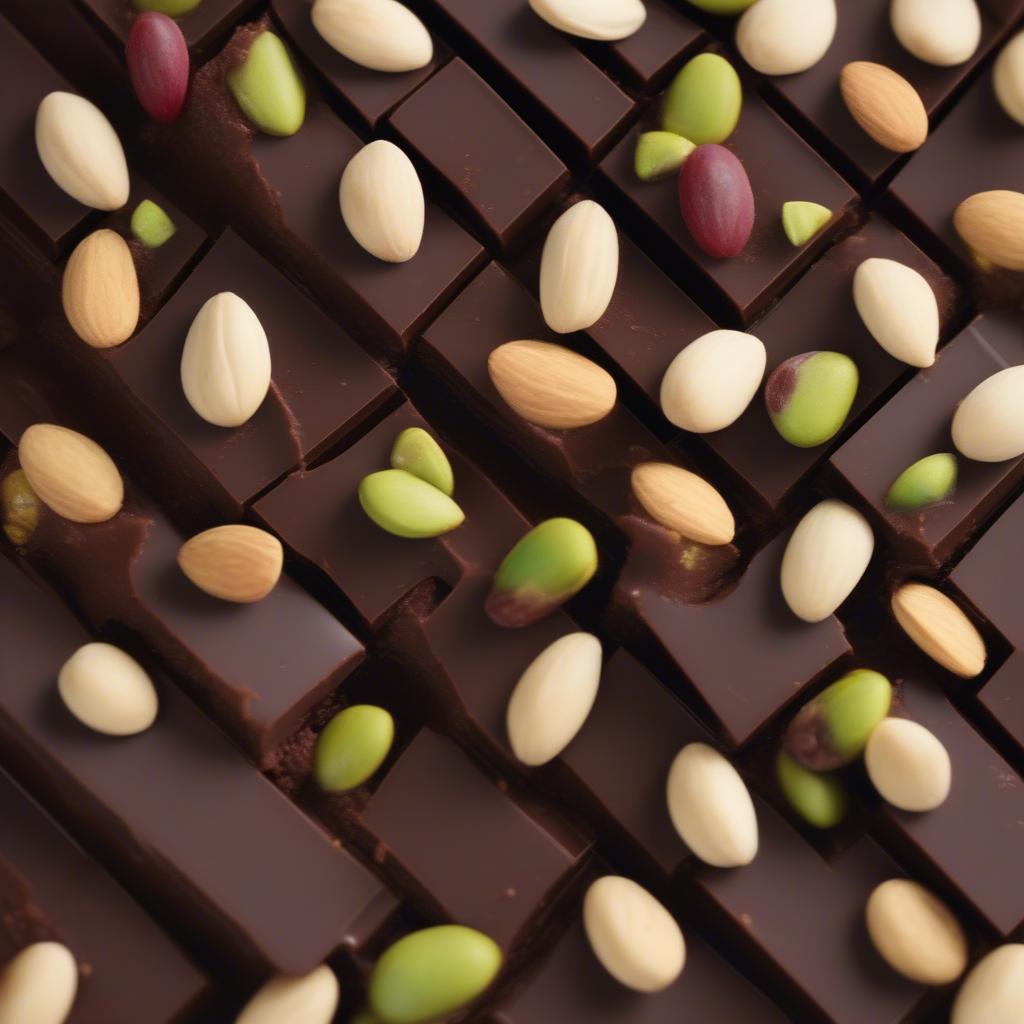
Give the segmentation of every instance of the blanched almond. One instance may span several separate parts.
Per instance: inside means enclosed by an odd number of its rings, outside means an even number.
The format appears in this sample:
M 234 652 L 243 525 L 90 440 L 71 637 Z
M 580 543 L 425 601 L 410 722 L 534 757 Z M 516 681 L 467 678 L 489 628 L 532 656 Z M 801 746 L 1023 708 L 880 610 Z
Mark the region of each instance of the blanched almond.
M 539 290 L 541 307 L 547 325 L 558 334 L 588 329 L 601 318 L 611 301 L 617 278 L 619 257 L 617 232 L 613 221 L 603 207 L 591 200 L 582 200 L 565 211 L 550 228 L 542 253 Z
M 946 669 L 963 678 L 973 678 L 983 671 L 986 661 L 986 648 L 981 635 L 959 606 L 937 588 L 922 583 L 906 583 L 896 589 L 893 595 L 891 605 L 895 618 L 911 640 L 923 651 Z
M 315 0 L 311 13 L 313 25 L 322 38 L 333 48 L 353 62 L 372 70 L 384 72 L 407 72 L 427 66 L 433 57 L 433 45 L 431 37 L 421 21 L 407 6 L 394 0 Z
M 557 29 L 580 38 L 601 41 L 615 41 L 627 38 L 640 29 L 646 20 L 646 9 L 641 0 L 529 0 L 530 6 L 537 15 Z
M 918 271 L 895 260 L 873 257 L 863 261 L 854 273 L 853 294 L 856 308 L 866 328 L 883 349 L 895 358 L 915 367 L 927 367 L 934 364 L 940 329 L 939 311 L 935 294 L 928 282 Z
M 1024 453 L 1024 365 L 1018 365 L 997 372 L 976 386 L 964 399 L 955 412 L 952 424 L 952 439 L 957 450 L 966 457 L 980 462 L 999 462 L 1017 458 Z
M 1020 31 L 1005 45 L 996 62 L 993 75 L 993 83 L 997 98 L 1007 115 L 1024 127 L 1024 31 Z
M 271 592 L 280 578 L 283 562 L 283 549 L 277 538 L 264 530 L 241 524 L 231 524 L 207 530 L 191 538 L 179 550 L 177 561 L 183 573 L 200 589 L 214 597 L 237 603 L 251 603 L 261 600 Z
M 336 975 L 327 965 L 321 965 L 308 974 L 299 977 L 278 976 L 265 983 L 253 996 L 235 1020 L 235 1024 L 329 1024 L 334 1019 L 340 996 L 340 988 Z
M 375 140 L 363 147 L 349 162 L 342 175 L 339 188 L 339 199 L 342 216 L 348 229 L 357 243 L 372 255 L 386 262 L 401 263 L 412 259 L 419 250 L 425 224 L 425 202 L 421 183 L 413 165 L 404 152 L 391 142 L 384 140 Z
M 594 954 L 608 972 L 623 985 L 637 992 L 650 993 L 664 990 L 678 978 L 685 964 L 685 942 L 681 931 L 673 916 L 646 890 L 629 878 L 608 875 L 596 880 L 585 894 L 583 912 L 584 929 Z
M 244 300 L 233 292 L 221 292 L 205 302 L 194 319 L 185 341 L 180 366 L 181 383 L 187 400 L 198 415 L 211 424 L 223 427 L 238 427 L 250 419 L 264 401 L 271 382 L 271 357 L 267 336 L 256 314 Z
M 48 174 L 61 189 L 82 204 L 101 210 L 117 210 L 127 202 L 129 194 L 129 174 L 123 148 L 115 130 L 100 109 L 82 96 L 56 90 L 48 94 L 38 105 L 35 124 L 35 139 L 39 156 Z
M 755 70 L 767 75 L 788 75 L 805 71 L 817 64 L 828 50 L 835 36 L 837 17 L 836 0 L 759 0 L 744 12 L 737 25 L 736 44 L 742 56 Z
M 864 753 L 865 765 L 868 775 L 879 794 L 889 803 L 901 810 L 920 813 L 934 810 L 944 803 L 950 792 L 952 776 L 951 760 L 945 747 L 931 731 L 919 723 L 901 718 L 886 718 L 874 729 L 869 738 Z
M 673 360 L 664 374 L 660 389 L 660 405 L 667 419 L 677 427 L 697 433 L 710 433 L 728 427 L 742 415 L 757 392 L 763 378 L 766 364 L 766 351 L 762 342 L 752 334 L 726 329 L 720 329 L 706 333 L 687 344 Z
M 1024 998 L 1024 944 L 1009 943 L 998 947 L 981 959 L 971 970 L 960 989 L 953 1006 L 950 1024 L 1020 1024 Z
M 735 534 L 735 520 L 728 506 L 716 489 L 700 476 L 681 467 L 669 463 L 650 462 L 636 465 L 631 475 L 632 490 L 648 514 L 662 526 L 698 543 L 720 545 L 731 543 Z
M 995 266 L 1014 271 L 1024 271 L 1024 193 L 1007 190 L 994 190 L 975 194 L 962 201 L 954 212 L 954 227 L 967 246 Z
M 138 323 L 140 300 L 138 280 L 131 252 L 125 240 L 113 230 L 101 229 L 87 236 L 74 250 L 64 271 L 62 290 L 63 307 L 69 323 L 79 337 L 94 348 L 107 348 L 117 346 L 130 338 Z
M 102 447 L 83 435 L 67 428 L 51 424 L 35 424 L 26 429 L 19 442 L 18 454 L 20 463 L 32 488 L 43 503 L 60 516 L 77 523 L 99 523 L 113 518 L 121 509 L 124 497 L 123 481 L 117 467 Z
M 41 941 L 23 948 L 0 972 L 0 1024 L 64 1024 L 72 1011 L 78 987 L 78 965 L 70 950 L 59 942 Z
M 962 64 L 971 58 L 979 45 L 982 27 L 981 17 L 976 0 L 892 0 L 890 11 L 891 26 L 897 38 L 905 49 L 920 60 L 939 67 L 948 67 Z
M 784 598 L 795 615 L 806 622 L 815 623 L 828 618 L 850 594 L 865 572 L 874 550 L 874 535 L 866 519 L 852 507 L 838 500 L 829 499 L 819 503 L 804 516 L 791 535 L 784 554 L 781 569 L 781 585 Z
M 754 806 L 743 780 L 729 761 L 710 746 L 695 742 L 684 747 L 673 761 L 667 781 L 667 802 L 673 824 L 680 837 L 697 857 L 713 867 L 741 867 L 753 861 L 758 850 L 758 826 Z
M 105 735 L 125 736 L 139 734 L 152 726 L 158 711 L 158 697 L 151 678 L 137 661 L 118 647 L 106 643 L 94 642 L 79 647 L 64 664 L 58 676 L 58 691 L 68 710 L 87 727 Z
M 554 429 L 576 428 L 596 423 L 611 412 L 616 402 L 617 390 L 615 381 L 607 371 L 582 355 L 562 346 L 535 340 L 520 340 L 506 343 L 493 350 L 488 358 L 488 371 L 493 384 L 507 404 L 524 419 L 539 426 Z
M 866 133 L 880 145 L 893 152 L 904 153 L 915 150 L 923 144 L 928 134 L 928 116 L 918 93 L 906 79 L 886 66 L 866 61 L 856 61 L 844 65 L 840 75 L 840 87 L 843 99 L 852 116 Z

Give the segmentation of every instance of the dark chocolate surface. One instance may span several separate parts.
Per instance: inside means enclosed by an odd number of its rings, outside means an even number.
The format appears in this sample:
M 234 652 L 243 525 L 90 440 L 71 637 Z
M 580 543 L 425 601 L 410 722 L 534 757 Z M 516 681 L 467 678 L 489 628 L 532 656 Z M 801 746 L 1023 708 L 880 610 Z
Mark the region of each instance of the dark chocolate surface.
M 231 26 L 244 17 L 255 6 L 256 0 L 200 0 L 190 12 L 176 19 L 190 48 L 199 53 L 205 52 L 228 32 Z M 114 40 L 122 46 L 126 41 L 137 12 L 131 0 L 76 0 Z
M 528 225 L 537 219 L 568 184 L 568 171 L 564 165 L 484 81 L 456 57 L 390 115 L 390 124 L 442 182 L 453 198 L 498 246 L 506 249 Z M 453 121 L 450 112 L 458 106 L 459 116 Z
M 0 772 L 0 812 L 5 826 L 0 831 L 0 904 L 9 907 L 19 901 L 26 918 L 19 928 L 32 931 L 31 941 L 54 940 L 67 945 L 80 965 L 79 987 L 68 1024 L 94 1024 L 100 1020 L 115 1024 L 169 1024 L 187 1019 L 203 998 L 207 983 L 203 975 L 110 876 L 74 843 L 5 773 Z M 0 926 L 12 939 L 20 925 L 4 914 Z
M 631 131 L 600 164 L 599 182 L 607 190 L 611 207 L 630 227 L 630 234 L 656 256 L 661 267 L 683 283 L 707 311 L 722 318 L 725 325 L 749 323 L 767 307 L 791 279 L 819 255 L 858 205 L 854 190 L 753 92 L 746 90 L 738 126 L 725 144 L 744 164 L 755 198 L 755 220 L 752 234 L 743 252 L 733 260 L 719 260 L 706 255 L 692 239 L 680 212 L 676 177 L 656 182 L 641 182 L 634 171 L 634 155 L 638 130 Z M 833 211 L 833 219 L 807 246 L 797 248 L 790 244 L 782 230 L 781 211 L 784 201 L 802 200 L 820 203 Z M 655 119 L 659 108 L 657 99 L 651 104 L 648 114 Z
M 972 322 L 939 353 L 935 366 L 921 371 L 832 456 L 831 465 L 860 494 L 902 557 L 912 563 L 941 564 L 980 527 L 1022 478 L 1021 459 L 995 463 L 981 463 L 958 456 L 957 488 L 948 500 L 916 512 L 902 512 L 888 508 L 884 497 L 899 474 L 919 459 L 938 452 L 955 452 L 949 430 L 958 404 L 979 383 L 1000 370 L 1024 360 L 1024 316 L 1006 312 L 988 312 Z

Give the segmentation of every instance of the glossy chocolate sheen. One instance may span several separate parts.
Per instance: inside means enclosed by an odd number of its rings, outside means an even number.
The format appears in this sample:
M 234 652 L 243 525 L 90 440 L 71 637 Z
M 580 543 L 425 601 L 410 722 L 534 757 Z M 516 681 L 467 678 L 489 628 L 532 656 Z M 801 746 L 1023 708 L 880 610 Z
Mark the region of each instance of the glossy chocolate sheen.
M 445 918 L 481 930 L 507 949 L 528 940 L 544 913 L 574 879 L 586 861 L 589 844 L 547 809 L 541 817 L 513 800 L 497 783 L 483 775 L 453 743 L 425 729 L 407 747 L 360 812 L 360 821 L 377 838 L 380 862 L 390 871 L 398 870 L 412 887 L 421 891 Z
M 463 209 L 499 248 L 506 249 L 516 240 L 526 225 L 534 222 L 568 185 L 568 170 L 502 99 L 461 60 L 456 57 L 393 112 L 388 121 L 413 153 L 417 153 Z M 454 109 L 459 110 L 458 118 L 451 118 Z
M 365 130 L 373 131 L 387 113 L 435 73 L 449 55 L 444 42 L 434 38 L 434 58 L 423 68 L 401 73 L 375 71 L 358 65 L 333 48 L 314 27 L 310 14 L 312 0 L 271 0 L 270 7 L 276 21 L 283 29 L 289 41 L 313 66 L 328 86 L 328 96 L 337 97 L 345 107 L 353 113 Z
M 176 491 L 195 503 L 197 493 L 222 515 L 236 517 L 251 498 L 354 428 L 394 394 L 393 382 L 346 334 L 270 264 L 233 233 L 226 232 L 153 319 L 131 341 L 104 354 L 148 439 L 149 449 L 167 453 L 142 469 L 151 486 L 172 503 Z M 223 428 L 207 423 L 190 406 L 180 385 L 181 350 L 193 320 L 208 299 L 223 291 L 235 293 L 253 308 L 268 338 L 272 365 L 272 388 L 256 413 L 239 428 Z
M 686 967 L 676 982 L 656 995 L 633 992 L 610 977 L 593 954 L 581 923 L 575 921 L 533 975 L 523 980 L 519 989 L 511 994 L 496 1019 L 496 1024 L 564 1024 L 581 1021 L 590 1024 L 773 1024 L 781 1024 L 788 1019 L 690 929 L 684 928 L 686 943 Z
M 0 906 L 21 905 L 21 923 L 6 913 L 0 915 L 0 933 L 6 930 L 19 948 L 27 941 L 51 939 L 65 943 L 79 963 L 81 972 L 75 1002 L 67 1024 L 176 1024 L 192 1018 L 208 987 L 204 976 L 108 874 L 86 854 L 5 774 L 0 772 L 0 815 L 5 826 L 0 831 Z M 35 934 L 17 936 L 21 929 Z
M 916 861 L 926 864 L 943 885 L 972 905 L 1002 937 L 1015 933 L 1024 919 L 1024 878 L 1020 873 L 1021 823 L 1024 818 L 1024 780 L 948 702 L 927 672 L 913 672 L 903 677 L 896 713 L 921 723 L 943 742 L 952 762 L 952 788 L 941 807 L 926 814 L 909 813 L 882 804 L 879 810 L 886 838 Z
M 767 353 L 766 377 L 786 359 L 808 352 L 827 350 L 846 354 L 858 365 L 859 388 L 840 439 L 910 370 L 905 364 L 891 357 L 875 341 L 862 322 L 853 302 L 853 277 L 862 260 L 874 257 L 896 260 L 920 272 L 935 291 L 942 325 L 948 328 L 956 312 L 958 296 L 950 279 L 902 234 L 885 221 L 875 218 L 828 251 L 776 306 L 749 330 L 764 343 Z M 784 440 L 769 420 L 762 387 L 739 420 L 724 430 L 702 436 L 702 440 L 739 476 L 755 499 L 777 513 L 797 487 L 837 442 L 810 448 L 798 448 Z
M 890 0 L 857 0 L 853 4 L 838 0 L 836 36 L 822 59 L 813 68 L 796 75 L 770 77 L 768 81 L 787 111 L 812 125 L 812 132 L 818 132 L 858 176 L 875 182 L 901 158 L 880 145 L 864 132 L 848 112 L 836 83 L 843 66 L 852 61 L 868 61 L 885 65 L 904 77 L 916 89 L 933 123 L 969 77 L 976 64 L 984 59 L 1004 32 L 1013 8 L 1018 13 L 1024 6 L 1017 0 L 993 4 L 981 0 L 982 34 L 977 51 L 966 63 L 951 67 L 938 67 L 919 60 L 902 47 L 892 30 L 889 16 Z
M 247 14 L 256 5 L 256 0 L 198 0 L 192 11 L 175 19 L 180 27 L 190 49 L 199 54 L 207 53 L 214 43 L 225 36 L 229 29 Z M 111 39 L 121 46 L 125 44 L 137 12 L 132 0 L 78 0 L 88 11 L 100 27 L 108 33 Z
M 161 709 L 155 726 L 136 737 L 114 740 L 89 730 L 71 716 L 57 698 L 54 681 L 61 666 L 74 650 L 91 639 L 72 618 L 5 558 L 0 558 L 3 649 L 16 653 L 0 681 L 0 723 L 8 756 L 37 791 L 115 864 L 128 885 L 146 895 L 182 938 L 228 965 L 296 973 L 309 971 L 344 943 L 365 941 L 363 913 L 379 914 L 380 883 L 268 783 L 168 680 L 155 675 Z
M 1022 128 L 1004 112 L 994 93 L 991 72 L 986 72 L 971 87 L 961 101 L 937 127 L 923 147 L 916 153 L 892 182 L 890 192 L 918 225 L 962 261 L 971 262 L 971 255 L 954 229 L 952 215 L 959 203 L 975 193 L 996 189 L 1024 191 L 1024 163 L 1020 156 Z
M 802 1010 L 795 1020 L 819 1020 L 837 1024 L 895 1024 L 908 1019 L 927 989 L 900 976 L 887 965 L 872 947 L 864 920 L 864 908 L 873 889 L 883 881 L 903 875 L 901 869 L 867 836 L 828 862 L 768 804 L 755 798 L 759 829 L 758 856 L 749 866 L 734 870 L 703 867 L 696 872 L 695 883 L 715 908 L 728 916 L 730 947 L 767 960 L 784 979 L 788 997 Z
M 6 96 L 18 96 L 18 102 L 0 104 L 0 209 L 18 225 L 48 257 L 54 258 L 66 251 L 92 218 L 93 211 L 68 195 L 50 178 L 39 158 L 35 142 L 35 117 L 39 102 L 52 91 L 75 91 L 28 42 L 21 37 L 6 19 L 0 16 L 0 90 Z
M 597 186 L 608 194 L 609 203 L 664 270 L 682 283 L 707 311 L 733 327 L 754 320 L 850 220 L 859 203 L 852 188 L 754 93 L 745 93 L 739 123 L 724 144 L 740 159 L 750 180 L 756 204 L 754 229 L 742 254 L 733 260 L 711 258 L 698 247 L 685 225 L 680 211 L 677 176 L 654 182 L 641 182 L 635 174 L 634 157 L 638 131 L 656 127 L 660 100 L 653 101 L 647 112 L 650 121 L 627 135 L 600 164 Z M 817 202 L 833 211 L 833 219 L 807 246 L 793 247 L 782 230 L 781 212 L 784 201 L 799 200 Z
M 515 0 L 427 0 L 429 5 L 480 58 L 474 62 L 488 73 L 488 78 L 560 156 L 592 164 L 619 135 L 634 105 L 632 99 L 578 51 L 571 40 L 540 19 L 527 5 Z
M 832 457 L 831 464 L 871 510 L 903 560 L 912 564 L 942 564 L 984 523 L 1024 476 L 1024 462 L 1020 459 L 984 464 L 957 455 L 958 473 L 955 491 L 949 499 L 916 512 L 903 512 L 887 507 L 885 497 L 898 474 L 923 457 L 940 452 L 954 452 L 950 430 L 956 407 L 977 384 L 1008 366 L 1024 362 L 1024 316 L 1006 311 L 986 313 L 972 322 L 940 352 L 935 365 L 919 373 L 861 428 Z

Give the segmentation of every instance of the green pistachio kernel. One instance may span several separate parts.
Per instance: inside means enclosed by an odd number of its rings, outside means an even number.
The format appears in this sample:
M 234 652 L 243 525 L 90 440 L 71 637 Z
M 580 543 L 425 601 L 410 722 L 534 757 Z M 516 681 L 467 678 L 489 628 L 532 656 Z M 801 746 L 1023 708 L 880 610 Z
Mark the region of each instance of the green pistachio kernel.
M 151 200 L 145 199 L 140 202 L 131 215 L 130 228 L 135 238 L 144 245 L 153 249 L 158 248 L 168 241 L 177 231 L 175 224 L 163 209 Z
M 443 491 L 405 470 L 391 469 L 373 473 L 363 478 L 359 486 L 359 500 L 365 512 L 379 527 L 396 536 L 413 539 L 436 537 L 449 532 L 461 525 L 465 517 L 461 508 Z
M 454 492 L 454 481 L 452 468 L 449 461 L 437 441 L 424 428 L 412 427 L 404 430 L 399 434 L 392 449 L 390 463 L 392 468 L 404 470 L 432 485 L 451 498 Z
M 636 176 L 643 181 L 653 181 L 669 176 L 679 169 L 696 146 L 684 137 L 668 131 L 648 131 L 640 134 L 637 141 L 634 163 Z
M 711 14 L 724 15 L 732 15 L 741 13 L 754 4 L 755 0 L 688 0 L 692 5 Z
M 899 475 L 890 488 L 885 500 L 888 507 L 901 511 L 916 511 L 949 498 L 955 489 L 958 473 L 958 467 L 955 455 L 951 453 L 938 453 L 926 457 L 914 463 Z
M 847 674 L 824 690 L 801 709 L 787 728 L 782 742 L 786 752 L 804 767 L 814 771 L 830 771 L 849 763 L 861 755 L 873 730 L 889 714 L 892 698 L 892 686 L 885 676 L 872 670 L 858 669 Z
M 5 534 L 13 544 L 20 547 L 27 543 L 38 524 L 40 506 L 39 501 L 23 470 L 19 469 L 8 474 L 0 484 L 0 502 L 3 512 L 3 526 Z
M 846 814 L 848 802 L 845 789 L 841 781 L 835 775 L 810 771 L 798 763 L 784 751 L 780 751 L 776 763 L 776 776 L 781 791 L 794 810 L 810 825 L 819 829 L 829 829 L 841 822 Z
M 243 113 L 264 133 L 275 136 L 289 136 L 298 132 L 304 122 L 306 103 L 306 92 L 299 71 L 284 43 L 274 32 L 264 31 L 254 40 L 243 64 L 227 74 L 227 84 Z
M 782 211 L 783 228 L 787 238 L 794 247 L 802 247 L 815 237 L 832 218 L 832 211 L 823 205 L 808 201 L 788 201 L 783 204 Z
M 848 416 L 858 389 L 859 375 L 856 364 L 845 354 L 834 352 L 810 352 L 790 358 L 778 366 L 768 378 L 765 389 L 765 398 L 770 419 L 782 437 L 794 446 L 808 448 L 824 444 L 838 433 Z
M 199 6 L 202 0 L 131 0 L 136 10 L 143 12 L 151 11 L 161 13 L 173 17 L 179 17 L 189 13 Z
M 343 792 L 360 786 L 378 770 L 388 755 L 394 739 L 394 721 L 388 710 L 372 705 L 353 705 L 336 714 L 319 735 L 314 752 L 314 772 L 321 789 L 330 792 Z
M 570 518 L 554 518 L 537 525 L 514 546 L 498 568 L 486 604 L 487 613 L 495 623 L 508 627 L 526 626 L 544 617 L 582 589 L 596 573 L 598 560 L 597 549 L 593 536 L 583 525 Z
M 668 87 L 662 112 L 662 128 L 690 140 L 694 145 L 724 142 L 733 131 L 739 119 L 742 102 L 742 89 L 738 75 L 732 65 L 722 56 L 712 53 L 701 53 L 682 67 Z
M 480 996 L 493 981 L 502 964 L 502 954 L 496 943 L 481 932 L 459 925 L 441 925 L 414 932 L 398 940 L 381 955 L 368 980 L 368 995 L 371 1012 L 384 1024 L 421 1024 L 450 1016 Z

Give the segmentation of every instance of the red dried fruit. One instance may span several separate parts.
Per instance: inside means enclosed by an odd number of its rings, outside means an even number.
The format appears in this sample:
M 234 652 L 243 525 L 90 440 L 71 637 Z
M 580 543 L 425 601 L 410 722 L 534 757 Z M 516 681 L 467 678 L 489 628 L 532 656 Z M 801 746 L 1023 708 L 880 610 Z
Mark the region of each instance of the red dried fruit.
M 190 57 L 182 31 L 173 19 L 162 13 L 147 12 L 138 16 L 132 26 L 126 46 L 126 61 L 133 88 L 141 105 L 149 116 L 155 120 L 166 123 L 176 120 L 183 107 L 188 89 Z
M 716 258 L 730 258 L 739 254 L 747 244 L 753 227 L 755 214 L 753 193 L 743 164 L 729 149 L 717 144 L 705 144 L 697 147 L 682 166 L 679 177 L 679 201 L 683 219 L 697 244 L 709 255 Z

